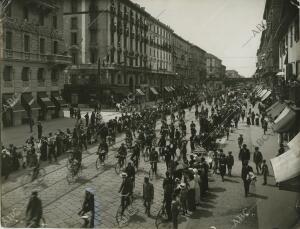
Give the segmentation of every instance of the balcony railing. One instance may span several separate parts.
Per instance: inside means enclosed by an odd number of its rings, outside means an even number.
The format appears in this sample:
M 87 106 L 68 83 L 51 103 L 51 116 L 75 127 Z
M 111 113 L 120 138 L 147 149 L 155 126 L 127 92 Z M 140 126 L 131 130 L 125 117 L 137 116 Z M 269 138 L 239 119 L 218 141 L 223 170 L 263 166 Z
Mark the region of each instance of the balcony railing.
M 52 55 L 47 55 L 47 62 L 51 64 L 62 65 L 70 65 L 71 63 L 71 56 L 62 55 L 50 54 Z
M 3 51 L 4 55 L 4 59 L 22 60 L 27 60 L 36 61 L 47 62 L 48 60 L 48 55 L 44 54 L 36 53 L 30 53 L 21 51 L 17 51 L 4 49 Z M 2 51 L 1 48 L 0 50 Z
M 9 88 L 13 87 L 13 81 L 4 81 L 4 86 L 5 88 Z

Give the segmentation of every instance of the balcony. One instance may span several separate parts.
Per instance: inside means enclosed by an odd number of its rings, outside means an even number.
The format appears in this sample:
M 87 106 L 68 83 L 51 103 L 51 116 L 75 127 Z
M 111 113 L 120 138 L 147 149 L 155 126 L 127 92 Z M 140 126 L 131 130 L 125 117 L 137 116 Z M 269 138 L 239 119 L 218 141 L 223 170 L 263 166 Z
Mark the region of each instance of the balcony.
M 71 58 L 72 60 L 71 56 L 62 55 L 50 54 L 51 55 L 47 55 L 47 61 L 49 64 L 56 65 L 61 65 L 66 66 L 71 64 Z
M 5 88 L 9 88 L 13 87 L 13 81 L 4 81 L 4 86 Z

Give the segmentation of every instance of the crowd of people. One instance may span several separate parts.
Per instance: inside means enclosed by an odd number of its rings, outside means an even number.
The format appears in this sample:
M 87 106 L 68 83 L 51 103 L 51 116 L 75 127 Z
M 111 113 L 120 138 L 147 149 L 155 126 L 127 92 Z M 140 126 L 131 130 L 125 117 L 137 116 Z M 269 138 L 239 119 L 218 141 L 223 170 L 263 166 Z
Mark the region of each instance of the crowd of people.
M 116 144 L 116 136 L 121 133 L 125 133 L 125 143 L 122 143 L 117 153 L 121 164 L 128 155 L 127 149 L 131 149 L 130 160 L 121 174 L 123 180 L 119 190 L 121 194 L 122 215 L 130 203 L 130 199 L 134 192 L 134 182 L 141 154 L 149 153 L 149 162 L 156 176 L 157 173 L 157 164 L 160 158 L 165 162 L 166 170 L 162 186 L 164 191 L 163 201 L 168 218 L 176 229 L 178 225 L 178 216 L 181 210 L 184 215 L 193 212 L 207 194 L 209 190 L 209 173 L 211 169 L 213 174 L 220 174 L 223 182 L 225 175 L 231 176 L 231 172 L 235 162 L 231 151 L 226 155 L 216 139 L 224 138 L 228 139 L 234 128 L 238 128 L 239 122 L 243 122 L 247 115 L 247 125 L 259 125 L 259 118 L 264 131 L 268 122 L 264 108 L 260 104 L 259 113 L 255 114 L 252 107 L 248 107 L 247 97 L 237 91 L 221 91 L 212 93 L 204 89 L 200 92 L 189 92 L 179 98 L 173 98 L 151 107 L 147 107 L 138 112 L 134 111 L 130 113 L 125 111 L 120 117 L 112 119 L 105 123 L 102 118 L 100 110 L 94 110 L 90 116 L 87 112 L 83 118 L 80 109 L 73 111 L 71 117 L 76 118 L 76 124 L 73 130 L 68 129 L 64 132 L 60 130 L 54 134 L 50 133 L 45 137 L 41 127 L 38 128 L 38 139 L 31 137 L 27 140 L 22 152 L 18 153 L 16 147 L 12 145 L 2 149 L 2 159 L 8 161 L 2 169 L 7 179 L 9 172 L 28 166 L 36 166 L 40 161 L 56 161 L 60 155 L 71 151 L 77 154 L 76 158 L 81 162 L 82 158 L 82 152 L 87 149 L 89 144 L 99 143 L 98 152 L 108 153 L 109 145 Z M 250 153 L 241 134 L 237 140 L 240 151 L 238 156 L 242 164 L 241 176 L 244 182 L 245 196 L 248 196 L 250 183 L 255 178 L 252 167 L 249 165 Z M 144 177 L 143 194 L 145 212 L 149 217 L 151 214 L 151 204 L 153 200 L 155 190 L 148 177 Z M 264 184 L 267 184 L 268 168 L 258 147 L 256 147 L 253 158 L 258 173 L 264 175 Z M 188 121 L 185 116 L 186 108 L 191 110 L 192 106 L 195 111 L 195 120 L 199 122 L 198 130 L 194 121 L 190 121 L 189 132 L 187 125 Z M 159 119 L 162 124 L 158 135 L 155 130 Z

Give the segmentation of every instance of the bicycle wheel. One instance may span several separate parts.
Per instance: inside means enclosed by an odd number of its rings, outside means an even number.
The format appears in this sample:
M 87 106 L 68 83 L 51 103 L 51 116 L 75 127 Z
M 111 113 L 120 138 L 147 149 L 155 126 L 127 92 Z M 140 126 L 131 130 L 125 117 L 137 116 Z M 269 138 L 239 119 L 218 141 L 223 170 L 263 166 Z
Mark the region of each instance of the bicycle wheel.
M 99 156 L 96 161 L 96 168 L 97 170 L 101 168 L 101 164 Z
M 149 179 L 152 180 L 153 180 L 154 173 L 152 168 L 150 166 L 149 174 L 148 172 L 149 176 Z
M 75 181 L 75 177 L 73 173 L 73 171 L 68 170 L 66 178 L 69 184 L 73 183 Z
M 32 172 L 28 172 L 30 173 L 24 175 L 24 177 L 22 177 L 21 181 L 22 185 L 25 185 L 32 182 Z
M 42 182 L 46 174 L 46 172 L 44 168 L 40 168 L 36 179 L 37 179 L 38 182 Z
M 122 211 L 122 206 L 120 205 L 117 211 L 116 216 L 116 221 L 119 227 L 123 227 L 128 225 L 129 218 L 123 214 L 123 216 L 121 215 Z
M 117 175 L 120 174 L 121 168 L 120 164 L 117 162 L 115 166 L 115 171 Z
M 160 228 L 158 227 L 163 223 L 167 221 L 168 217 L 165 210 L 165 206 L 163 205 L 159 211 L 156 217 L 155 224 L 156 228 Z

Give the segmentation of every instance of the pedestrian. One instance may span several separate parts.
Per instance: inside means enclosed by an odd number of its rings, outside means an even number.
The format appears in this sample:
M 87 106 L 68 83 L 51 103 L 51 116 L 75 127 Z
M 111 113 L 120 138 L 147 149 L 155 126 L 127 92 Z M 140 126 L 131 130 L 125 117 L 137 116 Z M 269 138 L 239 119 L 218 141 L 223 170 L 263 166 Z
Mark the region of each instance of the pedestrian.
M 259 126 L 259 116 L 258 112 L 255 116 L 255 122 L 256 126 Z
M 255 152 L 253 154 L 253 160 L 256 166 L 257 175 L 259 175 L 262 168 L 261 167 L 261 166 L 263 159 L 262 153 L 259 151 L 259 147 L 255 147 Z
M 244 185 L 245 197 L 247 197 L 249 193 L 249 191 L 251 180 L 250 173 L 252 172 L 253 174 L 253 170 L 252 167 L 248 165 L 248 161 L 246 160 L 244 161 L 243 162 L 242 170 L 241 175 L 241 177 L 243 181 Z
M 42 135 L 43 129 L 41 122 L 38 122 L 37 126 L 38 134 L 38 139 L 41 139 Z
M 32 117 L 31 118 L 31 114 L 28 119 L 29 121 L 30 133 L 34 132 L 33 131 L 34 121 Z
M 180 202 L 178 196 L 174 194 L 173 195 L 171 209 L 172 213 L 172 217 L 173 229 L 177 229 L 178 227 L 178 218 L 180 206 Z
M 269 174 L 269 170 L 267 164 L 266 165 L 266 160 L 263 160 L 262 164 L 263 162 L 262 169 L 262 173 L 264 180 L 263 186 L 264 185 L 268 184 L 267 183 L 267 178 Z
M 219 169 L 222 180 L 224 183 L 224 177 L 226 173 L 226 158 L 224 153 L 221 153 L 219 163 Z
M 194 176 L 193 174 L 189 174 L 188 179 L 189 179 L 188 184 L 188 193 L 187 202 L 188 210 L 192 212 L 196 210 L 195 199 L 195 185 Z
M 166 172 L 166 177 L 163 182 L 164 195 L 164 199 L 165 207 L 169 222 L 172 218 L 171 209 L 172 198 L 173 190 L 173 182 L 171 177 L 170 176 L 169 172 Z
M 95 213 L 94 208 L 94 195 L 91 189 L 90 188 L 86 188 L 85 190 L 85 194 L 84 201 L 82 205 L 82 207 L 78 214 L 78 215 L 82 216 L 89 212 L 91 212 L 91 217 L 90 221 L 87 219 L 85 219 L 84 229 L 85 228 L 88 226 L 89 223 L 89 228 L 93 228 L 94 226 L 94 217 Z
M 195 189 L 195 204 L 198 205 L 200 204 L 200 177 L 198 173 L 198 171 L 195 167 L 193 170 L 194 175 Z
M 150 211 L 151 206 L 154 196 L 154 192 L 153 183 L 152 185 L 149 181 L 149 177 L 145 177 L 144 179 L 143 190 L 143 195 L 145 210 L 145 214 L 147 214 L 149 218 L 151 216 Z
M 266 119 L 264 119 L 263 122 L 263 127 L 264 135 L 265 135 L 268 129 L 268 123 Z
M 88 112 L 87 112 L 84 117 L 85 117 L 86 125 L 87 128 L 89 124 L 89 116 Z
M 254 123 L 255 119 L 255 115 L 254 111 L 252 111 L 251 116 L 251 124 L 254 125 L 255 125 L 255 121 Z
M 243 136 L 241 133 L 240 136 L 238 138 L 238 145 L 241 150 L 243 142 L 244 138 L 243 140 Z
M 284 146 L 281 142 L 280 147 L 281 148 L 279 148 L 277 156 L 279 156 L 283 154 L 285 151 Z
M 239 156 L 239 160 L 243 161 L 241 162 L 243 163 L 245 161 L 249 161 L 250 159 L 250 153 L 249 149 L 248 149 L 246 144 L 243 144 L 243 146 L 241 150 L 240 151 Z
M 53 136 L 52 137 L 52 132 L 49 133 L 48 142 L 47 140 L 48 144 L 48 158 L 50 163 L 52 163 L 52 155 L 54 158 L 55 162 L 57 162 L 57 156 L 55 150 L 55 140 Z
M 232 174 L 231 173 L 233 165 L 234 165 L 234 157 L 232 156 L 232 152 L 230 151 L 229 150 L 228 155 L 226 158 L 226 162 L 228 171 L 228 174 L 231 178 Z
M 185 183 L 181 183 L 180 186 L 180 201 L 181 207 L 183 212 L 182 213 L 183 215 L 187 214 L 187 197 L 188 191 Z
M 249 113 L 247 116 L 247 125 L 250 126 L 251 125 L 251 121 Z
M 33 191 L 31 195 L 30 199 L 27 205 L 26 212 L 26 226 L 28 227 L 35 228 L 39 228 L 40 226 L 40 220 L 42 219 L 43 215 L 42 201 L 38 198 L 38 193 L 37 191 Z

